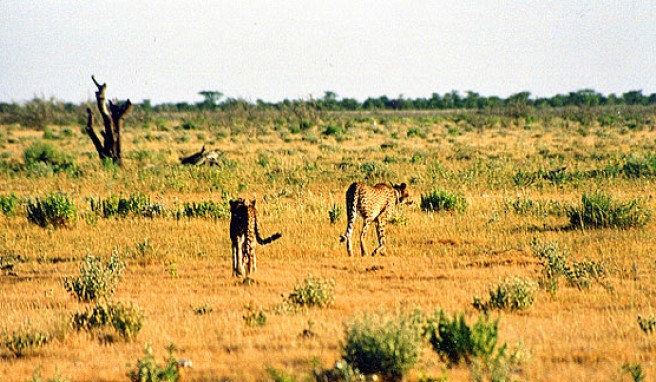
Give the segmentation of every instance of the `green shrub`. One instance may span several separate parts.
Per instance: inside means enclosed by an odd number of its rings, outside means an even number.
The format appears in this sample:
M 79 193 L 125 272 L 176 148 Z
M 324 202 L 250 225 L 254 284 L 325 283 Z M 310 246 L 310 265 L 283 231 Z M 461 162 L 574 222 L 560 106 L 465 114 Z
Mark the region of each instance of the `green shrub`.
M 66 290 L 73 295 L 80 301 L 97 301 L 101 299 L 106 299 L 112 296 L 118 284 L 120 275 L 125 267 L 125 263 L 115 251 L 105 266 L 103 264 L 101 258 L 90 255 L 85 256 L 83 264 L 80 265 L 80 276 L 76 277 L 66 277 L 63 283 Z
M 5 348 L 15 356 L 18 357 L 22 357 L 33 353 L 48 342 L 50 340 L 48 333 L 33 328 L 29 325 L 25 325 L 20 327 L 17 331 L 13 331 L 10 335 L 6 330 L 3 334 Z
M 185 366 L 185 363 L 177 361 L 174 356 L 175 346 L 172 344 L 167 347 L 168 356 L 165 360 L 165 366 L 159 365 L 156 361 L 150 344 L 146 344 L 144 351 L 144 358 L 137 360 L 135 367 L 131 370 L 127 374 L 131 381 L 136 382 L 176 382 L 180 380 L 181 366 Z
M 45 228 L 50 227 L 56 228 L 65 227 L 70 227 L 75 221 L 77 212 L 73 200 L 68 197 L 64 192 L 48 194 L 42 199 L 38 198 L 32 199 L 27 201 L 27 218 L 29 222 L 33 223 Z
M 582 227 L 602 228 L 606 227 L 619 228 L 640 227 L 646 225 L 649 221 L 651 216 L 651 212 L 643 201 L 638 199 L 633 199 L 626 202 L 620 202 L 601 192 L 589 195 L 585 193 L 582 197 L 582 201 L 581 206 L 568 209 L 568 214 L 572 227 Z
M 654 178 L 656 175 L 656 156 L 650 156 L 642 158 L 632 158 L 628 159 L 622 167 L 622 171 L 626 177 L 631 178 Z
M 608 274 L 608 270 L 605 263 L 587 259 L 577 262 L 569 263 L 569 254 L 565 251 L 560 249 L 557 242 L 551 242 L 543 244 L 535 240 L 531 244 L 533 252 L 543 265 L 541 277 L 538 281 L 540 286 L 551 293 L 555 293 L 558 288 L 560 278 L 564 277 L 569 285 L 580 289 L 584 289 L 590 287 L 592 281 L 601 282 Z
M 342 127 L 334 125 L 328 125 L 326 127 L 322 133 L 323 135 L 330 136 L 340 137 L 345 134 L 345 130 Z
M 105 199 L 100 199 L 90 198 L 90 207 L 92 211 L 105 218 L 110 218 L 115 216 L 122 217 L 132 216 L 151 217 L 160 216 L 164 214 L 164 207 L 156 203 L 152 203 L 150 197 L 139 193 L 132 194 L 128 197 L 112 195 Z
M 425 212 L 436 211 L 447 211 L 464 212 L 467 206 L 467 202 L 464 196 L 460 194 L 456 194 L 443 190 L 435 190 L 431 193 L 421 195 L 421 207 Z
M 653 333 L 656 329 L 656 318 L 653 314 L 648 317 L 643 318 L 642 316 L 638 316 L 638 323 L 641 330 L 646 333 L 649 334 Z
M 91 331 L 104 328 L 110 326 L 122 337 L 127 340 L 134 338 L 142 328 L 144 319 L 143 314 L 139 308 L 133 305 L 126 305 L 119 303 L 99 303 L 92 307 L 88 308 L 84 311 L 75 313 L 72 318 L 72 324 L 75 329 Z
M 439 310 L 433 317 L 429 319 L 425 329 L 429 342 L 436 353 L 453 365 L 463 362 L 469 364 L 476 358 L 492 359 L 497 351 L 505 351 L 505 344 L 497 349 L 498 335 L 498 320 L 492 322 L 486 314 L 479 315 L 478 321 L 471 327 L 465 321 L 464 313 L 449 319 L 443 311 Z
M 209 200 L 197 202 L 184 202 L 180 215 L 189 218 L 203 218 L 222 219 L 226 219 L 230 217 L 230 209 L 228 204 L 223 201 L 219 203 Z
M 474 298 L 474 307 L 479 310 L 486 311 L 496 309 L 512 311 L 523 310 L 529 308 L 534 302 L 537 294 L 538 284 L 529 279 L 509 278 L 495 288 L 489 291 L 489 300 L 484 303 L 477 297 Z
M 322 308 L 332 305 L 334 302 L 334 288 L 335 282 L 331 279 L 314 278 L 311 276 L 299 284 L 296 285 L 292 293 L 290 293 L 286 299 L 286 302 L 291 305 L 297 307 L 318 307 Z
M 292 375 L 285 372 L 277 369 L 271 366 L 267 366 L 266 371 L 271 381 L 276 382 L 297 382 L 296 378 Z
M 39 140 L 32 143 L 24 152 L 24 163 L 28 168 L 39 164 L 44 164 L 52 167 L 53 171 L 57 172 L 58 171 L 63 170 L 72 166 L 72 162 L 68 155 L 65 154 L 58 150 L 52 143 Z
M 19 202 L 19 198 L 13 193 L 6 195 L 0 195 L 0 211 L 6 216 L 13 216 L 15 213 L 15 207 Z
M 328 211 L 329 218 L 331 224 L 335 224 L 340 220 L 342 213 L 342 208 L 336 204 L 333 204 L 333 205 L 332 209 Z
M 410 317 L 400 317 L 396 319 L 387 318 L 380 315 L 373 315 L 354 320 L 345 327 L 345 339 L 342 345 L 342 356 L 345 361 L 364 374 L 380 374 L 385 381 L 401 380 L 406 373 L 413 367 L 418 358 L 422 337 L 416 322 Z

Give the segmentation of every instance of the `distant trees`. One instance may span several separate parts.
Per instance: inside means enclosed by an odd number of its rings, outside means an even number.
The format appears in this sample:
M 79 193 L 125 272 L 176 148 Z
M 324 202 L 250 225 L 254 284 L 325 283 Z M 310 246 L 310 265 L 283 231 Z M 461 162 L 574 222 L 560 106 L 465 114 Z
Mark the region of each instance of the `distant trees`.
M 433 93 L 429 97 L 407 98 L 403 94 L 393 98 L 386 95 L 366 98 L 363 102 L 353 98 L 340 98 L 335 91 L 325 91 L 322 97 L 315 99 L 284 100 L 277 102 L 269 102 L 259 99 L 253 102 L 238 98 L 225 97 L 222 92 L 215 90 L 204 90 L 197 93 L 204 98 L 201 102 L 194 103 L 182 102 L 155 104 L 147 98 L 134 106 L 138 112 L 154 113 L 161 112 L 185 112 L 208 111 L 247 112 L 269 110 L 287 111 L 296 117 L 301 124 L 315 119 L 318 112 L 370 110 L 474 110 L 499 112 L 511 116 L 522 116 L 533 109 L 564 108 L 570 107 L 587 108 L 621 105 L 636 106 L 645 106 L 656 105 L 656 93 L 646 95 L 640 90 L 633 90 L 625 92 L 620 95 L 614 94 L 605 95 L 592 89 L 583 89 L 565 94 L 558 94 L 551 97 L 533 97 L 529 91 L 516 92 L 505 98 L 494 96 L 484 96 L 474 91 L 467 91 L 462 94 L 455 90 L 443 94 Z M 48 124 L 70 125 L 82 122 L 86 104 L 78 105 L 68 102 L 62 102 L 53 98 L 36 97 L 24 103 L 0 103 L 0 123 L 9 124 L 15 123 L 32 128 L 45 129 Z

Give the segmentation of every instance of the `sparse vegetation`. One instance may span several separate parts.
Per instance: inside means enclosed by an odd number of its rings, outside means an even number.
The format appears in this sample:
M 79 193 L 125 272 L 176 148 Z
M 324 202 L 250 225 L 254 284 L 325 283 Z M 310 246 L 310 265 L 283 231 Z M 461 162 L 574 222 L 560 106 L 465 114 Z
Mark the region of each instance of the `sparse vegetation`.
M 449 191 L 443 190 L 435 190 L 431 193 L 421 195 L 421 208 L 425 211 L 440 211 L 463 212 L 466 210 L 467 204 L 465 197 L 459 194 L 455 194 Z
M 37 351 L 48 342 L 50 338 L 49 334 L 41 330 L 34 328 L 29 324 L 21 326 L 18 330 L 13 331 L 10 333 L 6 331 L 2 335 L 5 348 L 13 355 L 17 357 L 23 357 L 32 354 Z
M 357 367 L 341 359 L 346 327 L 356 318 L 380 313 L 395 323 L 416 307 L 432 309 L 439 303 L 446 311 L 444 325 L 454 326 L 461 313 L 471 335 L 480 316 L 471 306 L 475 294 L 489 315 L 483 338 L 488 338 L 499 313 L 495 351 L 450 366 L 445 351 L 434 354 L 428 345 L 405 375 L 408 381 L 462 380 L 540 380 L 548 369 L 550 379 L 604 380 L 630 377 L 619 370 L 623 361 L 639 360 L 642 376 L 655 373 L 654 356 L 650 293 L 656 287 L 654 222 L 648 218 L 656 203 L 652 196 L 656 134 L 654 105 L 626 105 L 537 107 L 516 96 L 517 105 L 444 112 L 436 109 L 417 112 L 398 104 L 399 110 L 382 110 L 370 102 L 370 108 L 342 114 L 337 107 L 311 109 L 324 100 L 308 100 L 293 112 L 294 104 L 248 106 L 248 102 L 203 108 L 136 104 L 125 120 L 122 167 L 109 160 L 101 162 L 83 130 L 84 107 L 76 112 L 55 111 L 66 124 L 47 123 L 43 130 L 34 130 L 15 120 L 0 128 L 0 217 L 0 379 L 15 382 L 31 379 L 37 360 L 46 377 L 62 370 L 70 380 L 120 380 L 128 370 L 137 373 L 135 361 L 144 358 L 135 339 L 162 349 L 171 339 L 196 362 L 186 380 L 273 380 L 262 365 L 270 364 L 281 379 L 330 381 L 334 378 L 364 379 Z M 371 184 L 407 182 L 416 205 L 396 209 L 386 225 L 388 256 L 348 258 L 338 238 L 344 228 L 343 191 L 356 180 Z M 284 232 L 286 241 L 258 248 L 257 277 L 245 284 L 230 275 L 229 212 L 225 207 L 231 196 L 258 199 L 260 232 Z M 75 209 L 75 218 L 66 222 L 67 229 L 41 228 L 26 219 L 28 203 L 52 194 L 65 194 Z M 138 307 L 143 318 L 141 330 L 127 342 L 97 306 L 113 306 Z M 4 333 L 9 337 L 25 319 L 49 338 L 19 357 L 7 348 Z M 120 273 L 113 294 L 103 294 L 100 281 L 113 251 L 129 266 Z M 198 150 L 204 143 L 219 155 L 202 166 L 180 165 L 179 157 Z M 80 268 L 89 253 L 98 254 L 96 280 L 86 285 Z M 25 154 L 35 142 L 46 142 L 45 158 L 64 158 L 62 162 L 26 160 Z M 531 359 L 519 369 L 520 354 L 502 342 L 522 343 Z M 71 323 L 75 314 L 81 323 L 105 317 L 104 325 L 83 324 L 78 332 Z M 429 318 L 439 323 L 439 316 L 412 318 L 419 333 Z M 621 207 L 615 210 L 594 199 L 604 194 Z M 7 105 L 0 105 L 0 121 L 16 116 Z M 374 222 L 366 239 L 369 247 L 377 241 Z M 58 316 L 64 327 L 45 330 L 53 318 Z M 538 298 L 528 307 L 534 282 L 539 284 Z M 155 362 L 159 371 L 167 368 L 166 355 Z M 79 362 L 79 355 L 86 351 L 98 355 Z M 420 195 L 425 204 L 436 213 L 424 213 Z M 124 329 L 139 320 L 123 320 Z M 356 237 L 363 219 L 356 219 Z M 617 364 L 599 359 L 624 360 Z
M 73 200 L 69 198 L 66 193 L 60 192 L 47 195 L 43 198 L 35 198 L 27 201 L 27 217 L 28 221 L 44 228 L 52 227 L 53 228 L 60 228 L 71 227 L 74 223 L 77 216 L 77 211 Z
M 120 303 L 112 303 L 104 302 L 88 308 L 84 311 L 75 313 L 72 317 L 72 324 L 75 329 L 80 330 L 84 330 L 92 332 L 106 329 L 106 327 L 110 327 L 123 338 L 127 340 L 133 339 L 139 332 L 142 328 L 144 323 L 144 316 L 139 307 L 132 305 L 127 305 Z
M 80 301 L 86 302 L 93 301 L 97 301 L 111 297 L 117 288 L 120 275 L 126 267 L 125 263 L 115 251 L 105 265 L 103 265 L 102 259 L 93 255 L 86 255 L 79 269 L 81 275 L 77 276 L 64 278 L 63 284 L 65 289 Z
M 507 279 L 489 291 L 489 300 L 484 302 L 478 297 L 474 298 L 473 307 L 479 310 L 486 311 L 492 309 L 496 309 L 512 311 L 524 310 L 530 307 L 535 301 L 538 289 L 538 284 L 530 279 L 521 279 L 516 277 Z
M 334 303 L 334 293 L 335 281 L 331 279 L 318 278 L 310 276 L 302 282 L 296 285 L 291 293 L 287 296 L 286 301 L 289 304 L 296 307 L 317 307 L 322 308 L 330 306 Z
M 342 348 L 342 356 L 344 360 L 365 375 L 377 374 L 387 381 L 400 381 L 403 377 L 414 365 L 418 359 L 422 337 L 415 321 L 409 317 L 392 318 L 379 315 L 366 315 L 347 324 L 345 331 L 345 338 Z
M 581 227 L 602 228 L 607 227 L 623 229 L 633 227 L 641 227 L 645 225 L 650 221 L 651 211 L 642 200 L 634 199 L 624 202 L 618 201 L 604 193 L 599 192 L 592 194 L 584 194 L 581 199 L 581 206 L 572 208 L 568 212 L 570 222 L 573 227 Z

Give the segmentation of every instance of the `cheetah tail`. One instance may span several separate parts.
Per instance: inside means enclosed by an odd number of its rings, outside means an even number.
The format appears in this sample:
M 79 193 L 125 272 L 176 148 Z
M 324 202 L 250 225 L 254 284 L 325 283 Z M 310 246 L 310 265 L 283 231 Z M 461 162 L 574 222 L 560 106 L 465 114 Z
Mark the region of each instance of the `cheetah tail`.
M 267 238 L 263 239 L 259 236 L 259 233 L 257 236 L 257 240 L 258 244 L 263 245 L 269 244 L 270 243 L 282 237 L 282 234 L 278 232 L 279 233 L 276 233 Z

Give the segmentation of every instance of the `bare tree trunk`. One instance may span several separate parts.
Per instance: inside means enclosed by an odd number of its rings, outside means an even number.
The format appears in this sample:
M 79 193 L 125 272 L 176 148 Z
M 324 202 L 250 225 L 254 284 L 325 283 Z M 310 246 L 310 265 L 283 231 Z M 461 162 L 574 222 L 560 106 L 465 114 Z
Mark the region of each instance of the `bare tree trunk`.
M 92 141 L 97 152 L 101 160 L 108 159 L 122 167 L 121 146 L 121 133 L 123 118 L 127 112 L 131 110 L 132 104 L 128 98 L 125 103 L 121 104 L 116 101 L 111 101 L 107 102 L 105 94 L 107 85 L 98 83 L 93 75 L 92 79 L 97 88 L 96 95 L 97 106 L 102 117 L 104 129 L 101 133 L 104 141 L 102 142 L 93 128 L 93 114 L 90 108 L 87 108 L 87 122 L 86 131 Z

